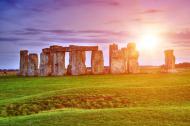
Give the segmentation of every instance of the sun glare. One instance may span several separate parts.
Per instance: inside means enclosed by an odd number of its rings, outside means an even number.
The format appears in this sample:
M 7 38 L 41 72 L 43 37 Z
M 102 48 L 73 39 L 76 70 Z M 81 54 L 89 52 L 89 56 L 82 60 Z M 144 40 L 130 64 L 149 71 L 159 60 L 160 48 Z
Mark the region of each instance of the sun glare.
M 155 34 L 149 33 L 147 33 L 141 36 L 137 45 L 137 48 L 140 50 L 154 50 L 157 46 L 159 42 L 160 41 L 158 36 Z

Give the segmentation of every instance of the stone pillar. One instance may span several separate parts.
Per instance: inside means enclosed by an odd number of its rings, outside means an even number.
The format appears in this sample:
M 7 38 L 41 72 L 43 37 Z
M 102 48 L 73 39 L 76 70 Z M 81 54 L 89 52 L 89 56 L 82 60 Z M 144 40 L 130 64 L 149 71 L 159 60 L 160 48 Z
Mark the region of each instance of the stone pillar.
M 125 73 L 128 73 L 128 50 L 129 49 L 125 48 L 120 49 L 122 50 L 124 57 L 124 61 L 125 69 Z
M 52 61 L 52 75 L 56 76 L 60 76 L 66 74 L 65 63 L 65 52 L 61 51 L 58 50 L 62 48 L 61 46 L 57 46 L 55 45 L 50 47 L 51 51 Z
M 110 45 L 109 46 L 109 66 L 111 67 L 112 62 L 112 58 L 111 58 L 113 53 L 118 50 L 118 45 L 114 44 Z
M 69 59 L 70 57 L 69 62 L 69 64 L 67 69 L 67 73 L 73 75 L 81 75 L 86 74 L 86 70 L 85 59 L 86 61 L 85 51 L 74 51 L 76 50 L 72 51 L 69 53 Z
M 28 67 L 28 76 L 38 76 L 38 55 L 36 54 L 29 54 L 29 58 Z
M 21 50 L 20 53 L 20 70 L 19 75 L 23 76 L 27 76 L 28 68 L 28 50 Z
M 174 51 L 172 50 L 166 50 L 165 53 L 165 72 L 171 73 L 176 72 L 175 67 L 175 60 Z
M 115 74 L 120 74 L 125 73 L 125 60 L 124 55 L 122 50 L 118 50 L 118 46 L 114 44 L 112 46 L 111 44 L 109 49 L 110 59 L 110 73 Z
M 57 75 L 60 76 L 66 74 L 65 63 L 65 52 L 57 52 L 53 54 L 53 68 L 52 75 L 56 75 L 55 76 Z
M 49 48 L 44 48 L 46 49 L 43 49 L 41 54 L 40 55 L 40 76 L 51 76 L 52 72 L 52 62 L 51 53 Z
M 103 52 L 99 50 L 97 51 L 92 51 L 91 60 L 92 75 L 93 74 L 103 74 L 104 72 L 104 65 Z
M 71 67 L 72 69 L 72 67 L 70 63 L 67 67 L 67 75 L 72 75 Z
M 130 43 L 127 45 L 128 55 L 128 72 L 131 73 L 139 73 L 139 67 L 138 60 L 139 54 L 137 50 L 136 49 L 136 44 L 134 43 Z

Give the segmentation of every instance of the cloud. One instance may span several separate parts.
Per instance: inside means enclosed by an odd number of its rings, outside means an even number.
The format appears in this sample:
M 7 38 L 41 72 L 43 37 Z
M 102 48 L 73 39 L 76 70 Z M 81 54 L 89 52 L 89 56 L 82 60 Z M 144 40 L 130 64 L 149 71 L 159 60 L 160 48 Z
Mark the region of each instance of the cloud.
M 76 8 L 80 8 L 81 6 L 96 7 L 102 6 L 105 7 L 111 6 L 115 7 L 120 5 L 120 2 L 113 0 L 0 0 L 0 22 L 5 23 L 15 24 L 19 26 L 21 25 L 22 26 L 28 24 L 28 23 L 42 25 L 46 25 L 36 20 L 46 20 L 46 23 L 50 21 L 49 20 L 44 18 L 42 18 L 42 16 L 46 17 L 46 15 L 49 15 L 54 14 L 55 10 L 57 12 L 66 10 L 75 10 Z M 29 33 L 25 33 L 28 34 L 32 34 L 31 32 Z M 69 18 L 69 13 L 67 13 L 68 16 Z M 65 15 L 64 13 L 63 11 L 63 15 Z
M 153 14 L 163 12 L 163 10 L 157 9 L 150 9 L 143 11 L 140 13 L 145 14 Z
M 136 22 L 140 22 L 144 20 L 141 18 L 133 18 L 132 21 Z
M 14 42 L 18 41 L 27 40 L 23 38 L 11 37 L 0 37 L 0 42 Z
M 70 0 L 53 0 L 56 5 L 60 5 L 57 7 L 61 7 L 59 6 L 64 7 L 74 6 L 85 5 L 90 5 L 88 4 L 93 5 L 105 5 L 114 6 L 118 6 L 121 4 L 117 1 L 113 0 L 74 0 L 76 1 Z
M 179 40 L 179 39 L 182 40 L 189 40 L 188 42 L 190 42 L 190 35 L 190 30 L 184 30 L 186 31 L 173 32 L 169 32 L 165 33 L 165 36 L 168 38 Z
M 119 31 L 115 32 L 117 31 L 101 30 L 80 30 L 64 29 L 47 29 L 31 28 L 25 28 L 22 30 L 17 30 L 8 32 L 4 32 L 4 34 L 7 33 L 5 34 L 20 35 L 26 35 L 24 36 L 33 35 L 44 35 L 42 36 L 53 35 L 53 34 L 56 35 L 73 36 L 75 37 L 76 36 L 81 36 L 85 37 L 90 36 L 98 37 L 103 36 L 105 37 L 108 36 L 106 37 L 110 36 L 108 37 L 115 36 L 119 37 L 126 36 L 124 37 L 129 36 L 129 35 L 128 31 Z
M 77 32 L 73 30 L 69 30 L 57 29 L 41 29 L 31 28 L 27 28 L 23 30 L 26 32 L 32 32 L 36 33 L 34 32 L 41 33 L 50 33 L 63 34 L 72 34 L 77 33 Z
M 63 38 L 62 40 L 64 44 L 64 42 L 67 43 L 77 43 L 75 42 L 80 43 L 106 43 L 111 42 L 107 39 L 99 38 L 90 39 L 84 38 Z
M 128 31 L 119 31 L 99 30 L 83 30 L 63 29 L 49 29 L 31 28 L 25 28 L 21 30 L 7 32 L 0 36 L 0 42 L 14 42 L 18 44 L 26 44 L 26 42 L 29 46 L 32 41 L 31 45 L 37 45 L 38 42 L 43 42 L 39 45 L 44 45 L 48 43 L 55 42 L 61 42 L 66 43 L 66 42 L 91 43 L 106 43 L 112 41 L 121 41 L 125 38 L 130 37 L 130 35 Z M 190 30 L 184 30 L 186 31 L 172 32 L 162 33 L 162 36 L 168 39 L 173 43 L 180 44 L 185 44 L 190 43 Z M 5 37 L 2 36 L 7 36 Z
M 99 34 L 105 35 L 116 36 L 123 36 L 124 34 L 124 36 L 128 35 L 128 32 L 126 31 L 121 31 L 117 32 L 111 31 L 97 30 L 85 30 L 83 31 L 78 31 L 78 33 L 86 33 Z
M 31 41 L 25 42 L 27 41 L 23 41 L 21 42 L 17 42 L 16 45 L 18 45 L 20 47 L 24 46 L 33 47 L 38 47 L 38 48 L 42 46 L 46 46 L 52 43 L 51 42 L 51 41 L 47 43 L 48 42 L 40 41 Z
M 111 20 L 103 23 L 106 24 L 112 24 L 110 25 L 115 24 L 120 24 L 125 23 L 123 21 L 119 20 Z
M 167 43 L 169 44 L 169 48 L 173 48 L 182 50 L 186 50 L 188 49 L 189 51 L 190 47 L 190 31 L 188 30 L 184 30 L 180 31 L 176 31 L 178 32 L 174 31 L 166 32 L 161 34 L 161 35 L 164 39 L 166 42 Z
M 38 12 L 36 13 L 43 12 L 47 12 L 57 9 L 61 9 L 67 7 L 77 7 L 83 5 L 95 5 L 112 6 L 118 6 L 121 4 L 117 1 L 113 0 L 42 0 L 38 1 L 36 0 L 32 1 L 16 0 L 2 0 L 0 1 L 0 5 L 2 8 L 0 10 L 3 11 L 5 11 L 11 9 L 23 10 L 27 11 Z
M 9 42 L 13 44 L 13 43 L 17 45 L 24 46 L 39 46 L 48 45 L 52 43 L 52 42 L 69 43 L 76 43 L 74 42 L 81 43 L 108 43 L 114 41 L 120 41 L 124 38 L 125 38 L 130 35 L 129 34 L 127 31 L 118 31 L 118 32 L 106 30 L 82 30 L 62 29 L 50 29 L 32 28 L 28 27 L 21 30 L 7 31 L 2 33 L 0 37 L 0 42 Z M 5 36 L 7 37 L 2 37 Z
M 130 21 L 134 22 L 146 24 L 158 24 L 161 23 L 157 20 L 150 18 L 134 18 Z

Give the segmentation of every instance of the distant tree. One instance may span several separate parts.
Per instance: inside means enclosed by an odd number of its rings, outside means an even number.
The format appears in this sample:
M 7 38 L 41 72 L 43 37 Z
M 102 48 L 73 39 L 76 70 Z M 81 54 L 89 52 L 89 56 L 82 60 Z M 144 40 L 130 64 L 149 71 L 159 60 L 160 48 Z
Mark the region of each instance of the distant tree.
M 3 75 L 7 76 L 7 71 L 5 69 L 3 72 Z
M 186 62 L 184 62 L 182 63 L 176 64 L 176 68 L 181 68 L 190 67 L 190 63 Z

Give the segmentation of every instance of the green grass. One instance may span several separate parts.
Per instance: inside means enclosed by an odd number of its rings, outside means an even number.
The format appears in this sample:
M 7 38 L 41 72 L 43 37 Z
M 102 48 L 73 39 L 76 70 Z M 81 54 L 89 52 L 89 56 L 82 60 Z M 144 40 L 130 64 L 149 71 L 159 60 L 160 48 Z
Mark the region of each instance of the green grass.
M 35 115 L 27 116 L 16 117 L 3 119 L 1 120 L 3 125 L 16 126 L 38 125 L 39 126 L 49 126 L 53 125 L 58 126 L 72 126 L 70 125 L 77 126 L 127 126 L 125 125 L 134 126 L 144 126 L 142 125 L 149 126 L 177 126 L 181 125 L 185 126 L 189 126 L 190 119 L 188 118 L 190 115 L 190 108 L 188 107 L 151 107 L 147 108 L 141 107 L 136 107 L 134 108 L 110 109 L 96 110 L 87 110 L 71 109 L 61 110 L 53 112 L 46 112 Z
M 23 104 L 38 100 L 56 96 L 67 96 L 72 97 L 75 102 L 74 96 L 80 97 L 85 96 L 96 96 L 100 95 L 107 96 L 121 97 L 130 102 L 123 108 L 114 108 L 90 109 L 77 109 L 76 105 L 72 108 L 52 109 L 48 111 L 40 111 L 39 113 L 25 116 L 12 116 L 10 117 L 1 115 L 0 120 L 0 125 L 10 126 L 55 126 L 92 126 L 122 126 L 129 125 L 140 126 L 144 125 L 150 126 L 154 125 L 159 126 L 186 126 L 190 125 L 190 69 L 186 70 L 182 70 L 178 73 L 172 74 L 163 74 L 159 73 L 149 74 L 125 75 L 98 75 L 76 76 L 54 77 L 18 77 L 14 76 L 0 77 L 0 111 L 4 110 L 4 107 L 11 104 Z M 107 102 L 105 98 L 103 102 Z M 78 103 L 80 107 L 80 103 Z

